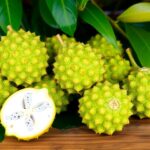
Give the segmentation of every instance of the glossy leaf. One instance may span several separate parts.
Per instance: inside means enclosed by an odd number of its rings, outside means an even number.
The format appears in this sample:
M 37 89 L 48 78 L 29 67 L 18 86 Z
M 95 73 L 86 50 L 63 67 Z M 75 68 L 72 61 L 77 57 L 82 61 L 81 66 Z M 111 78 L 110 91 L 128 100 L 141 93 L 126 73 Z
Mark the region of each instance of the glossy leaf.
M 119 16 L 118 17 L 117 19 L 123 22 L 149 22 L 150 20 L 150 3 L 146 2 L 140 2 L 142 3 L 138 3 L 133 5 L 126 10 Z
M 5 131 L 4 127 L 0 124 L 0 142 L 4 140 L 5 136 Z
M 55 28 L 58 28 L 58 26 L 51 13 L 48 8 L 47 4 L 45 0 L 40 0 L 39 3 L 39 5 L 40 13 L 44 21 L 49 25 Z
M 77 11 L 76 4 L 75 0 L 46 0 L 47 4 L 48 7 L 51 12 L 54 19 L 62 31 L 66 33 L 71 36 L 73 35 L 76 29 L 77 21 Z
M 125 27 L 128 38 L 135 52 L 136 53 L 139 60 L 142 65 L 142 66 L 149 67 L 150 67 L 150 31 L 146 30 L 143 29 L 143 28 L 131 25 L 132 24 L 125 24 Z
M 80 11 L 83 11 L 86 6 L 86 5 L 89 0 L 77 0 L 78 8 Z
M 10 25 L 16 30 L 18 30 L 21 24 L 22 14 L 22 1 L 20 0 L 0 0 L 0 26 L 3 30 L 3 31 L 7 32 L 7 26 Z
M 89 2 L 84 10 L 85 11 L 80 12 L 80 16 L 84 21 L 92 26 L 100 33 L 112 44 L 116 47 L 117 47 L 115 34 L 114 34 L 111 24 L 109 22 L 107 17 L 101 9 L 90 2 Z

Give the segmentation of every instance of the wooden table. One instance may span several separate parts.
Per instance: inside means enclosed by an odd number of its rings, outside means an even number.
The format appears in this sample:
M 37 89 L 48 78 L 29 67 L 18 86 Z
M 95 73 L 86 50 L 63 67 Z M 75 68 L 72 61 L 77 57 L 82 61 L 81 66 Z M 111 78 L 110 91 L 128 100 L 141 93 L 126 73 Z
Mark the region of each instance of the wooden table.
M 41 137 L 37 140 L 31 141 L 29 142 L 19 141 L 14 138 L 10 137 L 8 137 L 1 143 L 0 144 L 0 150 L 54 150 L 105 150 L 111 150 L 109 149 L 116 150 L 121 150 L 119 149 L 128 150 L 150 150 L 150 119 L 140 120 L 139 120 L 133 119 L 135 120 L 131 120 L 131 123 L 125 127 L 123 131 L 112 136 L 100 135 L 95 134 L 94 132 L 90 130 L 85 127 L 76 128 L 64 130 L 52 129 L 47 133 Z

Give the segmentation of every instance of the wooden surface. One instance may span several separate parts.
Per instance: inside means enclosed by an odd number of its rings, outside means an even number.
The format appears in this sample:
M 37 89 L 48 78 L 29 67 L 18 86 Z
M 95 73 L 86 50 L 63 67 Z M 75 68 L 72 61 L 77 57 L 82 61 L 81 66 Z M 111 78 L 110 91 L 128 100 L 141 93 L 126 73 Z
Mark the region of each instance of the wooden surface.
M 47 133 L 41 137 L 37 140 L 32 141 L 28 142 L 19 141 L 14 138 L 10 137 L 8 137 L 1 143 L 0 144 L 0 150 L 32 150 L 64 150 L 105 150 L 103 149 L 110 150 L 108 149 L 117 150 L 121 150 L 119 149 L 128 150 L 150 150 L 150 119 L 145 119 L 147 120 L 132 120 L 131 123 L 124 128 L 123 132 L 117 133 L 116 134 L 112 136 L 100 135 L 95 134 L 94 132 L 90 130 L 85 127 L 76 128 L 64 130 L 52 129 Z

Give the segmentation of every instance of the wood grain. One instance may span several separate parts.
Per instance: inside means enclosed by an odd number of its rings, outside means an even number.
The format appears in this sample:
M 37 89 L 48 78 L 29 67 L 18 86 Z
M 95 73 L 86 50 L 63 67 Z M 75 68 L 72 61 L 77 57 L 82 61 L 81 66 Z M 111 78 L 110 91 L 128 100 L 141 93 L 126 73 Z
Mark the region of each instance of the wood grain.
M 41 137 L 37 140 L 34 140 L 29 142 L 19 141 L 15 138 L 11 137 L 7 137 L 0 145 L 0 150 L 105 150 L 111 150 L 109 149 L 116 150 L 121 150 L 119 149 L 128 150 L 150 150 L 150 119 L 140 120 L 138 120 L 134 119 L 133 121 L 132 119 L 130 125 L 127 125 L 122 132 L 114 134 L 113 136 L 99 135 L 95 134 L 94 132 L 90 130 L 85 127 L 76 128 L 65 130 L 52 129 L 47 133 Z

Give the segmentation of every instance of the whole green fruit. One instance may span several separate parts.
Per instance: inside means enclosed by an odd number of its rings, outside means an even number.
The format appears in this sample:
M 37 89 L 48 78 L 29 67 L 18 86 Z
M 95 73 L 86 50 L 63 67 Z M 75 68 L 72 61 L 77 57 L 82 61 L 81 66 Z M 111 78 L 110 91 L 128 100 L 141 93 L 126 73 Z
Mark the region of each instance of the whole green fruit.
M 44 42 L 41 42 L 39 37 L 37 36 L 33 33 L 29 32 L 25 32 L 25 31 L 21 29 L 18 31 L 14 31 L 9 25 L 7 35 L 2 37 L 0 44 L 1 65 L 1 75 L 7 77 L 8 80 L 13 82 L 18 85 L 29 85 L 33 83 L 33 82 L 37 82 L 40 81 L 42 76 L 46 74 L 46 69 L 48 65 L 47 60 L 48 62 L 47 48 L 46 50 Z
M 110 135 L 111 135 L 116 131 L 121 131 L 124 126 L 125 125 L 129 123 L 129 117 L 130 117 L 132 113 L 131 109 L 133 104 L 131 102 L 131 97 L 127 95 L 127 91 L 122 89 L 120 89 L 119 84 L 112 84 L 109 82 L 105 82 L 103 83 L 99 83 L 91 89 L 85 91 L 84 96 L 80 99 L 79 100 L 79 111 L 80 115 L 82 118 L 82 122 L 86 124 L 89 128 L 100 134 L 103 133 Z

